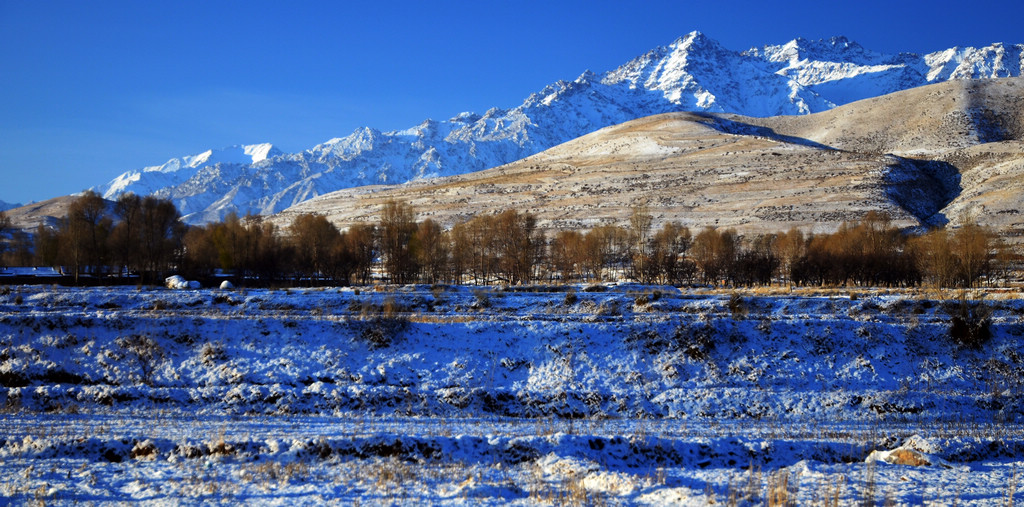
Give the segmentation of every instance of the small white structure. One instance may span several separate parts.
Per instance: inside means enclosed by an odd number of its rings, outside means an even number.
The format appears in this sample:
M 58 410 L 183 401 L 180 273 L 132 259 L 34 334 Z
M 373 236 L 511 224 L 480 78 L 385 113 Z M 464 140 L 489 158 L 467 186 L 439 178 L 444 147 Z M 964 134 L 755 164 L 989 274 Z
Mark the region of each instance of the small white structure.
M 235 286 L 229 281 L 228 280 L 224 280 L 220 285 L 220 289 L 223 290 L 234 290 Z
M 171 289 L 199 289 L 201 286 L 198 281 L 189 281 L 179 275 L 174 275 L 165 279 L 165 285 Z

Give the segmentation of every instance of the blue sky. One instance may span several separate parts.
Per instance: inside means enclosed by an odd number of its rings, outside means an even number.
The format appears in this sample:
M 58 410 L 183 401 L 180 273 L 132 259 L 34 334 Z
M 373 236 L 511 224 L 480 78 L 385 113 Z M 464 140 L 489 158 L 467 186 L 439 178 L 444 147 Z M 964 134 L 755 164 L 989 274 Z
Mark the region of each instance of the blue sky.
M 843 35 L 879 52 L 930 52 L 957 45 L 983 46 L 995 42 L 1024 43 L 1024 6 L 1011 1 L 930 2 L 716 2 L 658 1 L 483 2 L 387 1 L 380 2 L 148 1 L 62 1 L 0 0 L 0 196 L 0 200 L 25 203 L 76 192 L 107 181 L 125 171 L 162 163 L 171 158 L 232 145 L 271 142 L 286 151 L 299 151 L 366 125 L 388 131 L 412 126 L 427 118 L 445 119 L 463 111 L 482 112 L 491 107 L 514 107 L 533 92 L 558 79 L 573 79 L 586 69 L 602 72 L 697 29 L 731 49 L 782 43 L 797 37 L 815 39 Z

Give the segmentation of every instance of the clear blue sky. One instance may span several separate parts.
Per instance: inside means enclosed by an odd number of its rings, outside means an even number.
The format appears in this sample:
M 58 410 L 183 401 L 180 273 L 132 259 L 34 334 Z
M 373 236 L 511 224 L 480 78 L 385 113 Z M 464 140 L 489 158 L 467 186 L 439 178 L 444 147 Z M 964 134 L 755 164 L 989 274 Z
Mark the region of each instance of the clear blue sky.
M 843 34 L 876 52 L 930 52 L 957 45 L 983 46 L 995 42 L 1024 43 L 1024 8 L 1016 1 L 840 2 L 620 1 L 465 1 L 301 2 L 231 1 L 87 1 L 0 0 L 0 200 L 25 203 L 76 192 L 107 181 L 125 171 L 162 163 L 171 158 L 232 145 L 271 142 L 288 152 L 299 151 L 366 125 L 388 131 L 412 126 L 427 118 L 446 119 L 462 111 L 482 112 L 491 107 L 514 107 L 533 92 L 558 79 L 573 79 L 586 69 L 602 72 L 697 29 L 731 49 L 782 43 L 797 37 L 816 39 Z

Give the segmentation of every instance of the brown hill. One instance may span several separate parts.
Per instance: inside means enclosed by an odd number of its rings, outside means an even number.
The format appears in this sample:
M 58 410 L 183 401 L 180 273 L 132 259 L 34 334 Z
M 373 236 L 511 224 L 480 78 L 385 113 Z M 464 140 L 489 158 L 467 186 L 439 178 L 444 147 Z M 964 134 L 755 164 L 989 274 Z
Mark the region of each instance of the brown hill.
M 1024 82 L 1020 78 L 942 83 L 850 104 L 827 112 L 797 117 L 753 118 L 731 115 L 676 113 L 653 116 L 606 128 L 520 161 L 481 172 L 402 185 L 364 187 L 331 193 L 290 208 L 273 219 L 287 224 L 296 213 L 320 212 L 340 226 L 362 221 L 376 221 L 381 205 L 389 199 L 406 200 L 418 210 L 420 219 L 429 217 L 448 225 L 478 214 L 514 208 L 537 215 L 543 228 L 585 228 L 604 223 L 625 223 L 631 204 L 646 203 L 658 220 L 677 220 L 692 228 L 729 226 L 747 233 L 782 230 L 795 226 L 817 231 L 833 231 L 842 221 L 856 219 L 871 210 L 887 211 L 902 226 L 945 223 L 971 208 L 981 220 L 1012 234 L 1024 229 L 1024 219 L 1019 216 L 1024 158 L 1022 138 Z
M 76 196 L 71 195 L 54 198 L 39 202 L 33 203 L 6 211 L 5 214 L 10 218 L 12 227 L 30 232 L 34 232 L 40 224 L 51 227 L 56 226 L 58 219 L 66 216 L 68 208 Z

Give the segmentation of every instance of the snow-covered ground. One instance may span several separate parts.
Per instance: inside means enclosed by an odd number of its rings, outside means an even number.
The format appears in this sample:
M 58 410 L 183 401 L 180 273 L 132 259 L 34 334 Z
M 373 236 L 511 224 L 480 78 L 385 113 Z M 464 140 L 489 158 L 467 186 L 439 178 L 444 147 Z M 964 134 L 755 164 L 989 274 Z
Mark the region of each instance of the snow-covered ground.
M 319 504 L 709 504 L 858 504 L 866 498 L 902 504 L 1013 505 L 1024 464 L 1024 356 L 1020 346 L 1024 302 L 1015 295 L 988 295 L 980 310 L 989 309 L 991 338 L 978 349 L 958 344 L 948 335 L 961 303 L 899 293 L 738 295 L 631 285 L 549 288 L 398 287 L 389 289 L 189 290 L 114 288 L 0 287 L 0 496 L 16 503 L 202 503 Z

